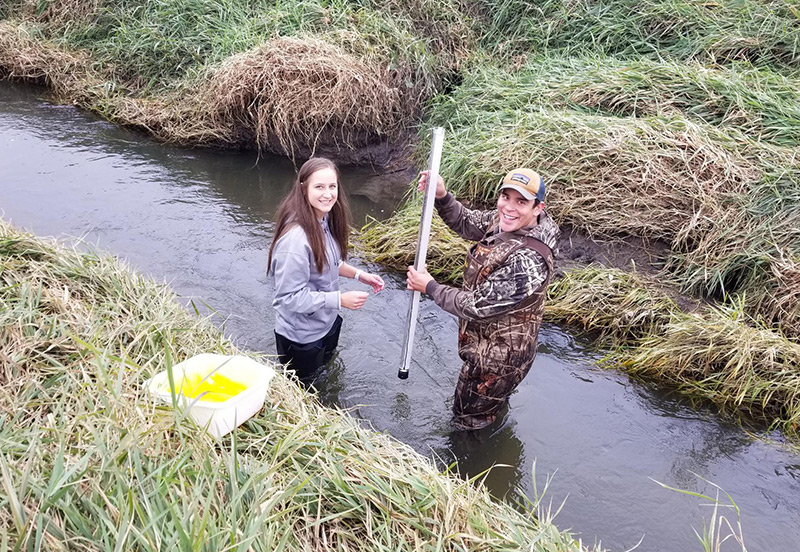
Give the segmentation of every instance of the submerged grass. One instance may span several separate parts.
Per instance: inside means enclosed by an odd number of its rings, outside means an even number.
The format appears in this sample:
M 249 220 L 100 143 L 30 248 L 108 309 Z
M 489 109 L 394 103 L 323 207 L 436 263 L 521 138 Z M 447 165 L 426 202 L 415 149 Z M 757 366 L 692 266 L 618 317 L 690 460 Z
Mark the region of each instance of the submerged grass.
M 325 408 L 280 374 L 274 381 L 264 411 L 219 443 L 174 410 L 157 405 L 142 392 L 143 382 L 158 370 L 199 352 L 241 353 L 209 323 L 183 310 L 167 287 L 141 278 L 111 258 L 72 250 L 31 237 L 0 221 L 0 504 L 0 534 L 19 549 L 86 550 L 427 550 L 583 550 L 568 534 L 559 532 L 541 512 L 539 519 L 492 500 L 483 487 L 437 471 L 431 462 L 389 437 L 367 430 L 344 413 Z

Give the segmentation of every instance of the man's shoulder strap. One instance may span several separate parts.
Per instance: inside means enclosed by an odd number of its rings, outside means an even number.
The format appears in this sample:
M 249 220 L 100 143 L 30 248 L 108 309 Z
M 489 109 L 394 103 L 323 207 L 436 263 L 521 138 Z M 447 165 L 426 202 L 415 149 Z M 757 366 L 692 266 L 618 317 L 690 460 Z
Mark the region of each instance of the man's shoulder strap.
M 554 268 L 554 257 L 552 249 L 540 239 L 518 232 L 509 233 L 500 231 L 496 228 L 491 228 L 485 235 L 483 240 L 488 243 L 505 242 L 515 239 L 521 239 L 523 246 L 534 250 L 543 258 L 548 268 L 549 274 L 552 275 Z
M 547 264 L 550 275 L 552 275 L 553 271 L 554 258 L 552 249 L 542 241 L 536 238 L 529 236 L 522 236 L 526 246 L 540 254 Z

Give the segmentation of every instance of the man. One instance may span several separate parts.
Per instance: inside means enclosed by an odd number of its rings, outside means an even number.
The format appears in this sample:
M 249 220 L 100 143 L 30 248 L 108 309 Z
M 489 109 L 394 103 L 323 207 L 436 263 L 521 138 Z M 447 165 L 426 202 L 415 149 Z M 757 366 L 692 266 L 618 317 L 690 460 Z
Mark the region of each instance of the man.
M 465 429 L 480 429 L 494 422 L 500 410 L 530 369 L 536 355 L 538 334 L 542 319 L 547 287 L 553 275 L 553 254 L 560 230 L 545 211 L 545 186 L 540 176 L 532 169 L 518 168 L 508 173 L 500 182 L 496 210 L 484 211 L 467 209 L 447 192 L 442 178 L 438 177 L 435 203 L 438 213 L 448 226 L 463 238 L 478 242 L 470 249 L 466 262 L 462 289 L 439 284 L 426 270 L 408 269 L 407 288 L 428 294 L 437 305 L 459 318 L 459 356 L 464 361 L 455 392 L 453 408 L 456 424 Z M 423 172 L 420 178 L 420 190 L 427 184 L 427 173 Z

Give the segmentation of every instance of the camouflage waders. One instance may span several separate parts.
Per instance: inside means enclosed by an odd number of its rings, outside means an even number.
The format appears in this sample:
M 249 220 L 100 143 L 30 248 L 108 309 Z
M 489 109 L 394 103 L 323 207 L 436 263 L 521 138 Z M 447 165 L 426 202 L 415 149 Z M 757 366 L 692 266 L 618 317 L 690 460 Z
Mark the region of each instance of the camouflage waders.
M 509 311 L 483 320 L 461 319 L 459 323 L 459 355 L 464 361 L 455 392 L 453 408 L 458 423 L 464 427 L 477 429 L 492 423 L 510 395 L 528 373 L 536 356 L 539 330 L 542 320 L 546 291 L 553 273 L 553 255 L 550 247 L 536 238 L 519 233 L 498 233 L 483 239 L 471 249 L 466 262 L 463 289 L 470 292 L 487 279 L 488 275 L 501 266 L 514 251 L 526 247 L 534 250 L 544 258 L 548 271 L 546 279 L 532 295 Z

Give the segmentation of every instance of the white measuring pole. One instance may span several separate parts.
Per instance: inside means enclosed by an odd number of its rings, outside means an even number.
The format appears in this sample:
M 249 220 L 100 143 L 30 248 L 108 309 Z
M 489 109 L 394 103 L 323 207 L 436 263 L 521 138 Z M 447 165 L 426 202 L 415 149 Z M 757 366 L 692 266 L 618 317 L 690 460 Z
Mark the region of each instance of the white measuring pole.
M 433 130 L 428 168 L 427 182 L 424 194 L 417 247 L 414 265 L 415 270 L 421 270 L 425 265 L 431 227 L 431 223 L 440 164 L 444 137 L 444 129 L 436 126 Z M 406 336 L 403 352 L 403 363 L 398 373 L 399 379 L 407 379 L 408 375 L 419 308 L 420 292 L 415 290 L 411 295 L 408 314 Z

